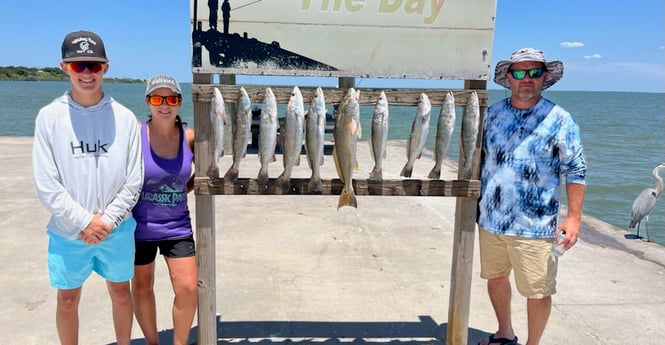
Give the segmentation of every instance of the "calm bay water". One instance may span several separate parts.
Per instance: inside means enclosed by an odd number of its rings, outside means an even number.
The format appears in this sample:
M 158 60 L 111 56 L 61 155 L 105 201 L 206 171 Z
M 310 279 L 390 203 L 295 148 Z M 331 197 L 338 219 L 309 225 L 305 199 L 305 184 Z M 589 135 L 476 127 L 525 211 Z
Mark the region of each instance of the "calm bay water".
M 623 229 L 635 231 L 627 228 L 633 201 L 644 188 L 656 186 L 651 174 L 652 169 L 665 160 L 665 93 L 599 92 L 575 91 L 546 91 L 543 95 L 571 112 L 581 128 L 588 168 L 587 192 L 584 213 Z M 34 119 L 40 108 L 69 89 L 69 82 L 20 82 L 0 81 L 0 119 L 4 125 L 0 127 L 0 136 L 33 136 Z M 116 84 L 106 83 L 103 88 L 117 100 L 134 111 L 139 119 L 146 119 L 147 111 L 143 98 L 145 88 L 144 84 Z M 396 107 L 390 107 L 390 139 L 407 139 L 415 111 L 414 107 Z M 665 245 L 665 197 L 658 201 L 649 219 L 650 236 L 652 241 Z M 185 97 L 181 115 L 185 121 L 193 125 L 193 108 L 190 97 Z M 448 153 L 456 160 L 459 149 L 455 145 L 459 137 L 461 113 L 458 108 L 456 131 Z M 365 131 L 364 140 L 368 139 L 372 111 L 371 107 L 362 107 L 361 117 Z M 439 106 L 433 108 L 428 148 L 432 148 Z M 489 97 L 490 104 L 508 95 L 504 90 L 490 90 Z M 185 95 L 191 94 L 191 84 L 184 83 L 182 87 Z M 641 235 L 645 231 L 642 226 Z

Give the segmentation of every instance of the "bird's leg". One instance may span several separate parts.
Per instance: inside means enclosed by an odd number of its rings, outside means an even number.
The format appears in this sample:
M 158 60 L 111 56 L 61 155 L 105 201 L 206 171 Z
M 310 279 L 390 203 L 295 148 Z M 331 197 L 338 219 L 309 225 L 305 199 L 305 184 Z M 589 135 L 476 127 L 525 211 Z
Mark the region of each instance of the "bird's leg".
M 639 233 L 640 231 L 640 227 L 641 221 L 637 223 L 637 229 L 636 238 L 639 239 L 640 239 Z
M 649 236 L 648 225 L 648 220 L 649 216 L 647 215 L 645 218 L 645 224 L 647 236 L 647 242 L 650 242 Z

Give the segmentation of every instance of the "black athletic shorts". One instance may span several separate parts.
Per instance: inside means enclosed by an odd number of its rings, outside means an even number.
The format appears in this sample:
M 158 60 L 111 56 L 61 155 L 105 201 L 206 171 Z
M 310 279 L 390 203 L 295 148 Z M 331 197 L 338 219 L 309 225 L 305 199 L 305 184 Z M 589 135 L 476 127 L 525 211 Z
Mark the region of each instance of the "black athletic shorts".
M 155 259 L 158 247 L 161 255 L 171 258 L 175 258 L 190 257 L 195 255 L 195 245 L 193 236 L 191 234 L 190 236 L 182 238 L 170 240 L 150 241 L 135 241 L 135 265 L 144 265 L 152 263 Z

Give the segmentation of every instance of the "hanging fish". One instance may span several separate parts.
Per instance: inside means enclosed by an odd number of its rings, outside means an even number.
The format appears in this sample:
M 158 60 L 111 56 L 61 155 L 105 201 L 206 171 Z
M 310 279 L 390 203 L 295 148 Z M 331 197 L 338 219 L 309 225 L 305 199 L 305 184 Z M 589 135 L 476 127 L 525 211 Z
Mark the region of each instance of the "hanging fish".
M 361 135 L 361 128 L 359 116 L 359 89 L 357 92 L 354 88 L 350 88 L 339 107 L 339 111 L 336 118 L 333 136 L 335 141 L 333 149 L 333 156 L 338 175 L 344 184 L 338 203 L 338 209 L 344 206 L 352 206 L 357 208 L 357 201 L 352 183 L 352 179 L 353 171 L 356 165 L 356 154 L 357 142 Z
M 382 90 L 375 105 L 372 120 L 370 147 L 370 152 L 375 164 L 369 176 L 369 180 L 376 181 L 382 181 L 382 163 L 386 156 L 386 148 L 388 135 L 389 121 L 389 112 L 387 100 L 384 92 Z
M 322 89 L 318 87 L 315 95 L 312 99 L 305 120 L 306 133 L 305 134 L 305 145 L 307 157 L 312 174 L 308 186 L 308 193 L 322 193 L 323 186 L 320 174 L 320 166 L 323 165 L 324 157 L 324 141 L 326 118 L 326 107 L 324 94 Z
M 296 85 L 293 89 L 286 108 L 284 123 L 284 127 L 281 134 L 281 140 L 284 169 L 282 173 L 277 179 L 277 183 L 281 188 L 283 193 L 289 193 L 291 175 L 293 167 L 300 165 L 300 155 L 303 143 L 304 117 L 304 107 L 302 93 Z
M 443 160 L 447 155 L 447 153 L 453 132 L 456 119 L 454 94 L 449 91 L 446 95 L 439 114 L 437 126 L 437 132 L 435 142 L 434 156 L 435 160 L 435 165 L 429 173 L 428 178 L 433 179 L 439 179 Z
M 462 179 L 467 180 L 471 178 L 473 163 L 473 157 L 475 153 L 477 137 L 478 137 L 480 112 L 479 107 L 479 99 L 476 91 L 472 91 L 469 97 L 463 114 L 461 130 L 462 146 L 464 161 L 461 177 Z
M 425 93 L 421 93 L 417 107 L 416 115 L 413 120 L 412 127 L 407 144 L 407 161 L 399 176 L 411 177 L 415 160 L 420 158 L 428 137 L 431 109 L 431 104 L 428 97 Z
M 213 150 L 212 161 L 207 174 L 210 178 L 219 178 L 219 170 L 218 161 L 224 154 L 224 127 L 227 121 L 227 116 L 223 97 L 219 89 L 215 87 L 213 90 L 213 97 L 211 101 L 210 118 L 213 128 L 214 133 L 213 140 Z
M 225 174 L 224 179 L 230 181 L 237 181 L 239 170 L 240 161 L 246 156 L 247 146 L 251 141 L 251 123 L 252 119 L 251 108 L 251 100 L 244 87 L 240 87 L 239 96 L 236 105 L 236 112 L 232 120 L 233 125 L 232 130 L 232 141 L 233 161 L 231 166 Z
M 260 168 L 257 179 L 258 186 L 267 187 L 269 179 L 268 168 L 269 163 L 276 161 L 275 154 L 278 122 L 277 111 L 277 105 L 275 96 L 271 88 L 267 87 L 265 90 L 264 102 L 262 108 L 259 127 L 259 149 L 258 154 L 260 162 Z

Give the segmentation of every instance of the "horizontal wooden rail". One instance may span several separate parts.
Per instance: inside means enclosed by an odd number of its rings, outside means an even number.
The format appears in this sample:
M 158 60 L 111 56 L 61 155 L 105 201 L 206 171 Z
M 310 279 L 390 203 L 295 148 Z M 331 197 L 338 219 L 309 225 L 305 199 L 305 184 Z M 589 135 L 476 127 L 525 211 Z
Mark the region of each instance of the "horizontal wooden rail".
M 465 106 L 472 90 L 461 90 L 457 89 L 445 90 L 400 89 L 374 89 L 356 88 L 360 90 L 360 105 L 372 105 L 376 103 L 381 91 L 385 93 L 389 105 L 403 105 L 414 106 L 418 104 L 420 93 L 425 92 L 428 96 L 432 105 L 436 106 L 442 104 L 448 91 L 453 91 L 456 106 Z M 209 102 L 212 97 L 214 86 L 219 89 L 226 102 L 236 102 L 241 85 L 194 84 L 192 88 L 192 101 L 197 102 Z M 340 104 L 347 90 L 337 88 L 323 88 L 326 104 Z M 270 86 L 278 104 L 287 103 L 294 87 Z M 253 103 L 262 103 L 266 86 L 244 86 Z M 306 105 L 310 102 L 316 91 L 316 87 L 299 87 Z M 487 106 L 487 90 L 475 90 L 478 94 L 481 107 Z
M 356 196 L 433 196 L 478 198 L 480 194 L 480 180 L 428 180 L 402 179 L 378 181 L 373 181 L 361 179 L 354 179 L 353 184 Z M 211 179 L 207 177 L 196 177 L 195 182 L 195 195 L 279 195 L 283 194 L 300 195 L 340 195 L 344 185 L 340 179 L 323 179 L 323 192 L 313 194 L 308 191 L 309 178 L 292 178 L 290 182 L 290 189 L 285 194 L 277 184 L 275 179 L 270 179 L 267 187 L 260 187 L 255 179 L 240 178 L 235 182 L 226 181 L 222 179 Z

